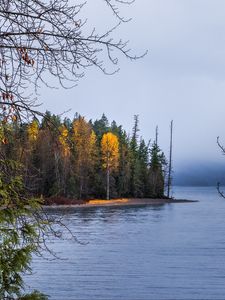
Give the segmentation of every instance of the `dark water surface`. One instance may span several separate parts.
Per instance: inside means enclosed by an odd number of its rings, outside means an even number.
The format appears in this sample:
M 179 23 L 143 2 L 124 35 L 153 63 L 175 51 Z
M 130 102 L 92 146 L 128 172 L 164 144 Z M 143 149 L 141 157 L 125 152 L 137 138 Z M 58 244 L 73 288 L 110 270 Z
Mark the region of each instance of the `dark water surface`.
M 28 276 L 27 281 L 32 289 L 38 289 L 50 295 L 52 300 L 145 300 L 206 299 L 214 300 L 225 299 L 225 200 L 218 196 L 215 187 L 199 188 L 178 188 L 174 189 L 174 196 L 180 198 L 201 200 L 197 203 L 167 204 L 159 206 L 125 207 L 78 209 L 62 209 L 52 210 L 52 214 L 62 214 L 65 222 L 69 224 L 71 229 L 82 242 L 90 242 L 86 245 L 66 241 L 56 241 L 50 246 L 55 250 L 61 252 L 61 256 L 67 260 L 46 261 L 36 257 L 33 264 L 34 275 Z

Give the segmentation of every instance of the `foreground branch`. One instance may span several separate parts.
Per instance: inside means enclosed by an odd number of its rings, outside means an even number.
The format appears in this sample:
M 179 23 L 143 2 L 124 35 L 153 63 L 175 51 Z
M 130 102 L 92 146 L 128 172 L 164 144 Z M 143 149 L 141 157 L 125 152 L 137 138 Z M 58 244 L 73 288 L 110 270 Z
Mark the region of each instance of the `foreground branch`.
M 118 64 L 119 62 L 118 58 L 121 54 L 127 58 L 133 60 L 143 57 L 145 53 L 139 56 L 131 54 L 128 42 L 120 39 L 116 40 L 112 37 L 114 31 L 124 22 L 128 21 L 120 15 L 119 9 L 119 5 L 132 4 L 134 1 L 104 0 L 119 21 L 119 23 L 114 27 L 102 34 L 97 33 L 94 28 L 88 35 L 86 27 L 86 22 L 79 17 L 82 9 L 86 3 L 70 5 L 69 0 L 55 0 L 51 1 L 43 0 L 2 0 L 0 7 L 0 105 L 1 110 L 0 117 L 4 118 L 10 115 L 22 116 L 35 114 L 36 110 L 31 108 L 35 105 L 37 91 L 42 84 L 49 86 L 49 82 L 58 82 L 63 88 L 70 88 L 76 85 L 78 80 L 83 77 L 87 68 L 92 67 L 96 67 L 106 74 L 113 74 L 119 70 Z

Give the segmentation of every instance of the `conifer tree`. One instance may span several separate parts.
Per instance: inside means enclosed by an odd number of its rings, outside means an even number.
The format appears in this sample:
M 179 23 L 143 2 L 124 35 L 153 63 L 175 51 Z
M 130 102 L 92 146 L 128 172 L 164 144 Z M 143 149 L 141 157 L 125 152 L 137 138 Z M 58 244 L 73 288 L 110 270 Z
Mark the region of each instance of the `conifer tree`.
M 138 154 L 138 147 L 139 149 L 138 142 L 139 122 L 139 117 L 138 115 L 134 115 L 134 122 L 133 131 L 130 143 L 130 150 L 131 170 L 131 174 L 130 191 L 132 196 L 134 197 L 138 197 L 140 194 L 141 185 L 140 170 L 140 164 Z
M 149 157 L 149 152 L 148 145 L 146 145 L 144 140 L 142 139 L 141 139 L 138 151 L 138 167 L 139 184 L 138 197 L 146 197 L 148 189 L 148 175 Z
M 149 177 L 150 197 L 154 198 L 162 198 L 164 195 L 164 174 L 163 169 L 166 165 L 166 161 L 164 153 L 160 151 L 159 145 L 154 142 L 150 150 L 151 157 L 150 162 Z
M 100 120 L 96 120 L 93 125 L 93 130 L 95 131 L 99 144 L 101 140 L 104 133 L 107 133 L 109 130 L 109 123 L 107 118 L 104 113 L 103 114 Z
M 131 195 L 130 190 L 131 170 L 131 162 L 130 158 L 129 139 L 126 133 L 122 128 L 120 125 L 117 131 L 118 132 L 119 144 L 119 154 L 120 156 L 117 181 L 118 193 L 119 197 L 128 197 Z
M 41 200 L 30 197 L 26 194 L 25 188 L 23 184 L 23 170 L 22 165 L 12 160 L 1 157 L 0 160 L 0 203 L 1 207 L 0 212 L 0 293 L 0 299 L 32 299 L 43 300 L 48 298 L 39 292 L 34 292 L 28 295 L 23 295 L 24 283 L 22 276 L 25 272 L 30 270 L 30 264 L 33 252 L 38 252 L 41 241 L 41 236 L 44 237 L 45 228 L 49 226 L 48 220 L 44 219 L 41 213 L 37 213 L 37 209 L 40 208 Z

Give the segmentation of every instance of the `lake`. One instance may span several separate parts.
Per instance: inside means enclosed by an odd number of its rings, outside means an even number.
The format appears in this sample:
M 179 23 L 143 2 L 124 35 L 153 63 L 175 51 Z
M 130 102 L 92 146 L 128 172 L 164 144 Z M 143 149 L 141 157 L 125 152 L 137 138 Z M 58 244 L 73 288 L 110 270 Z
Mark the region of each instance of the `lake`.
M 34 275 L 26 277 L 26 281 L 32 289 L 37 289 L 49 295 L 54 300 L 150 300 L 184 300 L 205 299 L 214 300 L 225 299 L 225 199 L 219 197 L 215 187 L 174 187 L 174 196 L 178 198 L 200 200 L 196 203 L 167 204 L 158 206 L 126 207 L 85 208 L 55 209 L 50 211 L 54 215 L 62 215 L 64 221 L 76 235 L 83 244 L 67 241 L 57 240 L 49 246 L 60 254 L 61 260 L 46 261 L 40 258 L 35 258 L 33 264 Z

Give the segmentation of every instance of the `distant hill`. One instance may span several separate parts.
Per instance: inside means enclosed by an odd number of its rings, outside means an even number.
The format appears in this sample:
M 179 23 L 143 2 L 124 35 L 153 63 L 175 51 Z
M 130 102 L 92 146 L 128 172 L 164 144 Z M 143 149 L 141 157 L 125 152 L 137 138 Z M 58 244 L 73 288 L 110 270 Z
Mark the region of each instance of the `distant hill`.
M 221 164 L 217 162 L 218 163 L 209 163 L 191 164 L 177 168 L 178 169 L 174 171 L 173 178 L 173 185 L 184 186 L 216 186 L 219 181 L 222 185 L 225 185 L 225 163 Z

